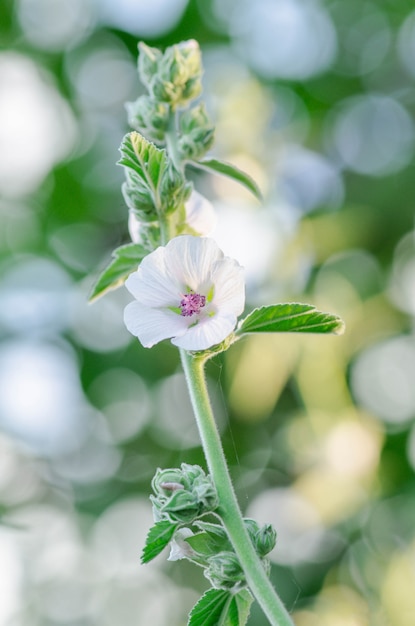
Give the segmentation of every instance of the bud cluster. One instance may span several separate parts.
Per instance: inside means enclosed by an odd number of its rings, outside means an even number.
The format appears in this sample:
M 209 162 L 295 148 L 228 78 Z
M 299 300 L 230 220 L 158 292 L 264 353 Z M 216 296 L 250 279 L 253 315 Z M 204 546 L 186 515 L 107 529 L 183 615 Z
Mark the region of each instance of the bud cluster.
M 217 493 L 210 476 L 206 475 L 202 468 L 196 465 L 190 465 L 183 463 L 180 469 L 158 469 L 152 481 L 152 487 L 155 494 L 150 496 L 153 506 L 153 515 L 156 522 L 164 520 L 188 525 L 198 518 L 208 513 L 214 512 L 218 505 Z
M 161 145 L 165 143 L 167 131 L 172 130 L 178 134 L 178 149 L 182 161 L 200 159 L 213 144 L 214 128 L 206 112 L 203 104 L 197 105 L 185 110 L 195 98 L 200 96 L 202 89 L 201 79 L 203 71 L 199 44 L 194 40 L 189 40 L 167 48 L 164 53 L 143 43 L 139 44 L 138 72 L 141 80 L 149 93 L 141 96 L 135 101 L 126 104 L 129 124 L 149 139 Z M 173 113 L 180 109 L 177 129 L 175 125 L 176 120 Z
M 168 239 L 180 234 L 208 234 L 193 227 L 188 218 L 188 203 L 194 186 L 186 180 L 184 169 L 185 162 L 198 162 L 212 146 L 214 139 L 214 129 L 203 103 L 193 104 L 193 100 L 199 96 L 202 90 L 201 78 L 203 73 L 199 45 L 194 39 L 167 48 L 164 53 L 143 43 L 139 43 L 138 74 L 148 93 L 126 104 L 129 124 L 135 130 L 126 136 L 120 149 L 122 157 L 119 163 L 125 167 L 125 181 L 122 186 L 122 192 L 130 213 L 130 221 L 134 226 L 135 233 L 141 232 L 139 238 L 131 235 L 134 241 L 143 245 L 150 252 L 162 242 L 161 232 L 168 233 Z M 202 210 L 200 216 L 199 222 L 203 222 Z
M 206 516 L 219 518 L 218 508 L 219 504 L 217 493 L 210 476 L 206 474 L 200 466 L 183 463 L 180 468 L 158 469 L 152 481 L 154 495 L 150 496 L 153 506 L 153 516 L 156 523 L 171 525 L 172 529 L 170 544 L 171 548 L 169 561 L 187 559 L 204 568 L 204 574 L 214 588 L 237 591 L 247 586 L 244 571 L 222 524 L 205 521 Z M 276 533 L 273 527 L 268 524 L 261 526 L 253 519 L 245 518 L 244 522 L 247 532 L 267 574 L 271 567 L 266 555 L 274 548 L 276 541 Z

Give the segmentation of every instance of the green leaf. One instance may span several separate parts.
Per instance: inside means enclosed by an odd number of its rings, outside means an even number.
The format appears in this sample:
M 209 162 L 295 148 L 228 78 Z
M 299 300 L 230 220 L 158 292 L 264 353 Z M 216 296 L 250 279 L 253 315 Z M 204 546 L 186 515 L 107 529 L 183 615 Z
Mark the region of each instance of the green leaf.
M 193 608 L 190 614 L 188 624 L 187 626 L 218 626 L 224 624 L 223 620 L 227 612 L 232 596 L 231 591 L 216 589 L 212 588 L 205 593 Z
M 235 166 L 229 163 L 216 159 L 206 159 L 199 161 L 191 161 L 192 166 L 214 172 L 228 177 L 238 182 L 248 189 L 260 201 L 262 201 L 262 194 L 256 182 L 247 174 Z
M 205 593 L 192 610 L 189 617 L 188 626 L 245 626 L 247 622 L 253 598 L 250 592 L 246 589 L 235 594 L 231 591 L 218 589 L 210 589 Z
M 343 334 L 345 325 L 341 318 L 335 315 L 317 310 L 313 305 L 296 303 L 285 303 L 258 308 L 251 312 L 245 319 L 240 322 L 236 333 L 239 335 L 247 333 L 260 332 L 298 332 Z
M 186 538 L 186 541 L 194 551 L 200 555 L 207 557 L 215 554 L 223 549 L 227 548 L 229 543 L 228 539 L 220 539 L 211 535 L 207 533 L 203 532 L 204 533 L 198 533 L 190 537 Z
M 134 171 L 152 192 L 156 195 L 157 190 L 167 163 L 166 150 L 160 149 L 143 137 L 140 133 L 133 131 L 125 136 L 120 148 L 121 158 L 117 163 L 123 166 Z
M 244 589 L 233 596 L 228 608 L 228 613 L 222 626 L 245 626 L 248 620 L 251 606 L 254 598 L 248 589 Z
M 232 549 L 225 529 L 220 525 L 197 520 L 194 525 L 198 527 L 204 532 L 196 534 L 186 539 L 186 540 L 193 549 L 200 554 L 209 555 L 223 551 Z
M 157 556 L 167 545 L 172 538 L 174 533 L 178 527 L 178 523 L 172 524 L 171 522 L 162 520 L 156 523 L 150 530 L 146 538 L 146 543 L 141 556 L 141 562 L 144 564 L 149 562 Z
M 89 300 L 91 302 L 97 299 L 109 291 L 118 288 L 123 284 L 130 273 L 136 270 L 139 264 L 148 253 L 146 249 L 139 244 L 130 243 L 122 246 L 113 251 L 112 255 L 114 258 L 101 274 L 92 289 Z

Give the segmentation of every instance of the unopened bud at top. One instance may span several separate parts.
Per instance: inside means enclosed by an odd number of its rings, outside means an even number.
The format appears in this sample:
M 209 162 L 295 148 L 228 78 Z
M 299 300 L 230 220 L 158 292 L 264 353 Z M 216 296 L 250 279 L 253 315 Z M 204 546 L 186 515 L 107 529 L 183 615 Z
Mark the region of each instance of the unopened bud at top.
M 138 67 L 141 80 L 149 90 L 151 95 L 154 100 L 167 103 L 174 108 L 185 105 L 191 100 L 199 96 L 202 89 L 201 81 L 202 71 L 201 55 L 198 43 L 194 40 L 189 40 L 167 48 L 163 55 L 159 51 L 144 44 L 139 45 L 140 55 Z

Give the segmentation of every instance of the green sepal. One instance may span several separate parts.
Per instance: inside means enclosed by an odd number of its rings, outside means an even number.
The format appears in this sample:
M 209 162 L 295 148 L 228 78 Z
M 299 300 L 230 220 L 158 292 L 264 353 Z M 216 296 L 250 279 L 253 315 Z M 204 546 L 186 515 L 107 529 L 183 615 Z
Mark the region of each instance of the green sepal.
M 330 333 L 339 335 L 343 333 L 345 329 L 345 325 L 342 319 L 336 315 L 319 311 L 313 305 L 297 303 L 284 303 L 280 304 L 260 307 L 251 312 L 246 318 L 239 323 L 236 333 L 238 335 L 249 333 L 266 332 L 296 332 L 319 333 Z
M 253 601 L 251 593 L 246 589 L 236 593 L 230 591 L 217 589 L 212 588 L 206 592 L 193 608 L 191 612 L 187 626 L 245 626 L 248 619 L 251 605 Z
M 117 288 L 123 285 L 129 274 L 136 270 L 143 258 L 148 254 L 148 250 L 139 244 L 130 243 L 122 246 L 114 250 L 112 254 L 114 258 L 100 275 L 93 287 L 89 299 L 90 302 L 94 301 L 109 291 Z
M 229 163 L 216 159 L 205 159 L 200 161 L 191 161 L 190 164 L 196 167 L 229 177 L 239 183 L 252 192 L 255 197 L 260 201 L 262 201 L 262 194 L 257 184 L 253 179 L 253 178 L 235 166 Z
M 169 521 L 164 520 L 158 522 L 152 527 L 150 529 L 146 538 L 146 543 L 142 552 L 141 559 L 141 563 L 144 564 L 149 562 L 159 555 L 171 540 L 178 526 L 178 523 L 172 523 Z

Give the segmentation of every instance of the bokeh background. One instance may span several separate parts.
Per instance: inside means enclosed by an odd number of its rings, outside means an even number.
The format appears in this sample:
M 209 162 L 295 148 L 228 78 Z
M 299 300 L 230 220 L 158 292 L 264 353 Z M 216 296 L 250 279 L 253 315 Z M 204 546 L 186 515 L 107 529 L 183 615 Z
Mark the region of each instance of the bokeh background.
M 195 186 L 216 205 L 219 220 L 215 236 L 223 249 L 246 267 L 248 310 L 265 303 L 300 300 L 341 315 L 348 325 L 345 337 L 249 336 L 209 364 L 209 384 L 238 496 L 246 514 L 276 525 L 279 540 L 272 556 L 272 578 L 299 626 L 412 626 L 415 622 L 415 340 L 412 329 L 415 312 L 415 116 L 415 12 L 412 0 L 15 0 L 0 0 L 0 625 L 5 626 L 185 626 L 188 610 L 208 584 L 198 569 L 186 563 L 169 563 L 162 557 L 143 567 L 138 557 L 151 521 L 148 486 L 156 468 L 203 462 L 176 351 L 167 343 L 146 351 L 124 329 L 121 315 L 129 296 L 123 288 L 88 306 L 88 290 L 116 246 L 128 241 L 126 208 L 121 195 L 122 170 L 115 165 L 121 138 L 128 131 L 124 103 L 143 93 L 136 72 L 137 40 L 161 47 L 196 37 L 203 50 L 206 105 L 218 128 L 214 154 L 249 171 L 265 192 L 262 206 L 235 184 L 222 178 L 194 177 Z M 258 607 L 253 608 L 249 626 L 267 626 Z

